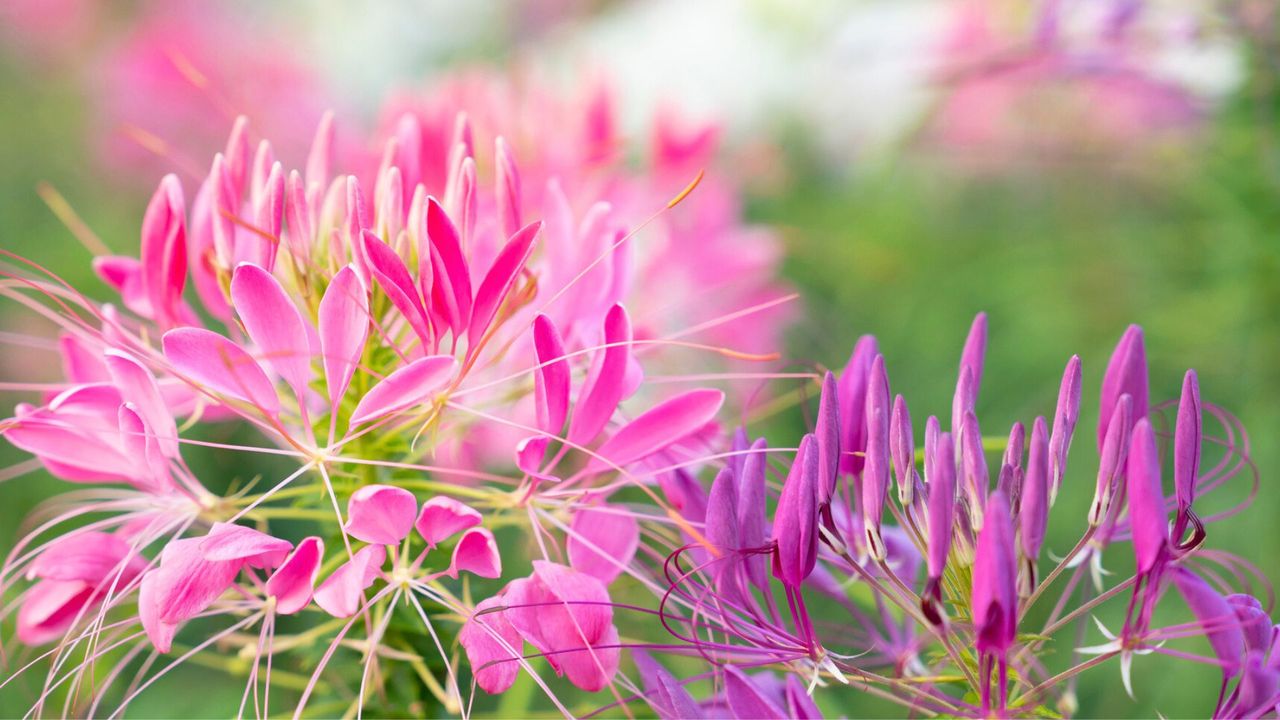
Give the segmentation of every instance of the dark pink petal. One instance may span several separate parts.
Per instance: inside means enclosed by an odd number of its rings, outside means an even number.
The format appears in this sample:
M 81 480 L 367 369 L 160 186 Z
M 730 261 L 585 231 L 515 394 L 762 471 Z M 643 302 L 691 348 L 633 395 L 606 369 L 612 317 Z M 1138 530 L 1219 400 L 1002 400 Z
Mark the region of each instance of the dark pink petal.
M 1178 567 L 1173 570 L 1173 580 L 1175 585 L 1200 625 L 1221 666 L 1224 679 L 1228 679 L 1240 673 L 1242 662 L 1245 658 L 1245 642 L 1235 612 L 1225 598 L 1204 580 L 1186 568 Z M 1134 436 L 1135 442 L 1142 431 L 1135 428 Z M 1139 421 L 1139 428 L 1146 423 L 1145 418 Z M 1144 432 L 1149 434 L 1149 428 Z
M 1097 438 L 1099 449 L 1103 447 L 1109 423 L 1120 397 L 1127 394 L 1132 398 L 1131 424 L 1148 415 L 1148 374 L 1142 330 L 1138 325 L 1130 325 L 1115 348 L 1106 368 L 1102 385 Z
M 1019 507 L 1020 537 L 1023 554 L 1033 565 L 1039 554 L 1047 526 L 1049 506 L 1048 488 L 1049 460 L 1048 440 L 1044 419 L 1038 416 L 1033 424 L 1027 464 Z
M 639 543 L 639 526 L 634 516 L 621 506 L 605 504 L 581 509 L 574 514 L 567 542 L 567 549 L 570 565 L 576 570 L 592 575 L 607 585 L 621 574 L 634 557 Z
M 565 349 L 559 333 L 550 318 L 540 313 L 534 321 L 534 347 L 539 366 L 535 373 L 535 397 L 538 427 L 548 433 L 560 433 L 567 415 L 570 391 L 570 368 L 565 356 Z
M 916 481 L 914 438 L 911 417 L 904 398 L 900 393 L 895 399 L 890 425 L 890 453 L 898 488 L 898 494 L 901 505 L 905 507 L 912 505 L 914 489 Z
M 424 503 L 414 525 L 429 547 L 433 547 L 442 541 L 466 529 L 479 525 L 483 518 L 478 511 L 450 497 L 437 495 Z
M 402 488 L 386 485 L 367 485 L 355 491 L 348 501 L 348 519 L 343 529 L 350 535 L 365 542 L 383 545 L 394 545 L 404 539 L 412 529 L 417 508 L 416 499 L 411 492 Z
M 671 398 L 657 405 L 639 416 L 613 434 L 597 451 L 598 458 L 592 458 L 587 470 L 596 472 L 613 467 L 623 467 L 662 450 L 702 429 L 712 422 L 723 404 L 725 396 L 722 391 L 710 389 L 697 389 Z
M 961 443 L 961 463 L 964 479 L 964 493 L 968 496 L 970 512 L 974 519 L 974 528 L 981 528 L 983 521 L 983 513 L 990 481 L 982 441 L 981 432 L 975 415 L 971 412 L 966 412 L 962 420 L 960 443 Z
M 689 693 L 669 672 L 650 657 L 648 653 L 638 649 L 632 651 L 632 657 L 642 679 L 646 700 L 662 720 L 691 720 L 705 717 L 702 709 Z
M 276 598 L 276 612 L 286 615 L 297 613 L 311 601 L 319 569 L 323 560 L 324 546 L 321 538 L 310 536 L 301 541 L 293 551 L 268 580 L 265 586 L 266 596 Z
M 170 458 L 179 458 L 178 432 L 173 416 L 166 405 L 158 384 L 153 374 L 132 356 L 118 350 L 110 349 L 104 353 L 105 364 L 113 381 L 119 390 L 123 399 L 135 405 L 139 414 L 153 433 L 163 453 Z
M 319 305 L 318 317 L 320 344 L 331 406 L 335 411 L 346 392 L 364 349 L 369 325 L 368 295 L 366 289 L 353 268 L 346 266 L 335 275 Z
M 632 337 L 631 323 L 625 309 L 620 305 L 614 305 L 609 310 L 604 323 L 604 341 L 606 345 L 602 359 L 588 387 L 583 389 L 576 403 L 570 427 L 569 440 L 575 444 L 586 444 L 597 436 L 613 415 L 624 395 L 626 371 Z
M 507 614 L 504 610 L 490 611 L 503 606 L 503 597 L 490 597 L 476 605 L 475 611 L 463 626 L 458 635 L 458 641 L 465 651 L 477 683 L 485 692 L 495 694 L 504 692 L 513 685 L 520 668 L 518 661 L 521 657 L 524 642 L 520 634 L 507 618 Z
M 180 328 L 167 332 L 162 339 L 164 354 L 179 373 L 215 392 L 253 405 L 269 417 L 279 412 L 279 400 L 274 386 L 261 367 L 243 348 L 219 334 L 199 328 Z
M 883 356 L 877 355 L 874 359 L 869 377 L 865 421 L 867 440 L 861 487 L 861 504 L 868 551 L 874 560 L 884 560 L 885 550 L 880 534 L 880 529 L 888 492 L 890 476 L 889 432 L 891 408 L 887 374 L 884 365 Z
M 477 290 L 468 333 L 471 343 L 478 343 L 488 329 L 502 304 L 507 297 L 534 249 L 534 243 L 541 229 L 541 222 L 534 222 L 514 233 L 499 253 Z
M 180 323 L 182 298 L 187 269 L 187 250 L 185 232 L 185 205 L 181 184 L 175 175 L 169 174 L 164 177 L 149 203 L 143 218 L 141 245 L 142 284 L 153 313 L 153 319 L 164 329 Z
M 450 577 L 457 578 L 460 572 L 466 571 L 483 578 L 497 578 L 501 576 L 502 567 L 501 558 L 495 537 L 489 530 L 482 528 L 471 528 L 464 533 L 455 547 L 448 573 Z
M 1159 454 L 1154 433 L 1147 419 L 1142 417 L 1134 427 L 1127 462 L 1127 488 L 1132 540 L 1139 573 L 1149 573 L 1165 555 L 1168 547 L 1168 521 L 1162 487 Z
M 981 652 L 1002 654 L 1015 642 L 1018 606 L 1016 587 L 1017 570 L 1014 549 L 1014 534 L 1008 501 L 1002 492 L 996 491 L 989 497 L 984 517 L 984 525 L 978 536 L 974 557 L 972 581 L 972 609 L 976 637 L 975 646 Z
M 154 591 L 156 616 L 161 623 L 170 624 L 182 623 L 203 611 L 232 586 L 244 563 L 242 560 L 210 561 L 205 558 L 201 547 L 208 538 L 187 538 L 168 543 L 162 550 L 158 569 L 147 576 L 156 575 Z
M 841 450 L 841 432 L 840 425 L 838 387 L 834 374 L 827 372 L 823 380 L 815 429 L 820 475 L 818 487 L 820 503 L 824 505 L 829 503 L 835 490 L 839 470 Z
M 232 303 L 245 326 L 249 336 L 262 352 L 263 360 L 289 384 L 298 398 L 305 398 L 312 374 L 310 346 L 306 322 L 296 306 L 277 279 L 261 267 L 245 263 L 235 269 L 230 287 Z
M 1175 496 L 1180 517 L 1184 517 L 1191 507 L 1195 497 L 1195 484 L 1199 471 L 1201 448 L 1201 414 L 1200 399 L 1197 375 L 1194 370 L 1188 370 L 1184 377 L 1178 412 L 1174 443 L 1174 478 Z
M 1126 394 L 1121 396 L 1115 406 L 1101 453 L 1094 500 L 1090 510 L 1089 523 L 1095 527 L 1101 523 L 1110 507 L 1112 498 L 1117 488 L 1119 478 L 1123 476 L 1130 447 L 1132 399 Z
M 784 720 L 789 716 L 754 685 L 751 679 L 734 666 L 724 665 L 725 693 L 729 706 L 735 717 L 742 719 L 763 720 Z
M 457 368 L 457 362 L 453 357 L 440 355 L 421 358 L 397 370 L 378 383 L 360 400 L 352 414 L 350 424 L 354 425 L 382 418 L 428 400 L 433 392 L 444 386 L 453 376 Z
M 403 261 L 392 248 L 371 232 L 365 230 L 361 236 L 370 271 L 387 296 L 409 323 L 425 349 L 430 346 L 432 335 L 426 310 L 413 279 Z
M 278 566 L 287 556 L 293 548 L 292 543 L 244 526 L 220 522 L 214 524 L 207 535 L 200 543 L 199 550 L 204 560 L 211 562 L 243 562 L 257 568 L 272 568 Z
M 1079 355 L 1073 355 L 1066 366 L 1061 383 L 1049 442 L 1051 471 L 1050 492 L 1050 505 L 1055 499 L 1065 472 L 1067 457 L 1075 427 L 1078 420 L 1082 389 L 1082 370 Z
M 818 536 L 817 524 L 818 520 L 817 489 L 818 461 L 812 435 L 804 435 L 783 488 L 774 516 L 773 537 L 776 547 L 773 557 L 772 573 L 788 587 L 797 588 L 812 573 L 816 563 Z
M 736 475 L 737 489 L 736 495 L 739 526 L 739 540 L 743 549 L 763 548 L 768 542 L 766 528 L 767 467 L 768 463 L 767 442 L 764 438 L 757 438 L 751 445 L 743 460 L 741 473 Z M 763 591 L 768 583 L 768 557 L 763 554 L 754 554 L 746 558 L 746 570 L 748 579 Z
M 873 359 L 879 353 L 876 339 L 869 334 L 859 338 L 848 361 L 839 378 L 840 411 L 839 416 L 842 434 L 841 447 L 841 471 L 850 474 L 860 473 L 864 462 L 863 453 L 866 447 L 865 412 L 867 381 Z
M 798 720 L 820 720 L 824 717 L 798 676 L 789 673 L 786 677 L 784 693 L 787 705 L 788 717 Z
M 942 577 L 951 545 L 955 520 L 955 505 L 956 501 L 954 451 L 951 434 L 939 432 L 935 451 L 925 455 L 925 472 L 928 483 L 927 510 L 927 526 L 928 532 L 927 563 L 929 579 L 936 580 Z
M 349 617 L 359 610 L 362 594 L 376 579 L 385 560 L 385 549 L 383 545 L 369 545 L 357 551 L 350 560 L 337 568 L 315 591 L 314 600 L 319 607 L 334 617 Z

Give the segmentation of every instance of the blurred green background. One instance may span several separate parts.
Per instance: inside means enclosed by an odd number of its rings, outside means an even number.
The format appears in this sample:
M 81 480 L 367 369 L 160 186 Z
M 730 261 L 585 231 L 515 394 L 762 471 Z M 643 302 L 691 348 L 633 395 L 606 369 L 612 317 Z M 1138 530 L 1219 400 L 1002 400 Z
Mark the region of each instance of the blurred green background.
M 1187 141 L 1144 155 L 1137 167 L 1103 160 L 1067 165 L 1031 161 L 997 172 L 968 170 L 944 163 L 928 150 L 907 142 L 889 159 L 853 171 L 835 166 L 803 128 L 781 129 L 772 140 L 775 181 L 755 190 L 747 210 L 752 220 L 778 227 L 788 250 L 781 272 L 802 291 L 803 313 L 790 338 L 791 357 L 841 367 L 858 334 L 878 335 L 895 391 L 906 392 L 919 425 L 927 414 L 948 414 L 960 347 L 974 312 L 990 313 L 991 339 L 979 407 L 987 434 L 1002 434 L 1011 422 L 1051 414 L 1063 365 L 1072 352 L 1083 356 L 1086 397 L 1065 492 L 1051 519 L 1049 551 L 1065 552 L 1080 533 L 1093 484 L 1097 389 L 1111 347 L 1129 322 L 1145 327 L 1154 401 L 1176 398 L 1184 369 L 1197 368 L 1204 398 L 1238 414 L 1250 431 L 1261 487 L 1251 511 L 1209 529 L 1211 545 L 1243 554 L 1273 576 L 1280 575 L 1280 491 L 1272 480 L 1280 451 L 1280 180 L 1277 67 L 1267 48 L 1244 41 L 1245 80 Z M 102 300 L 110 296 L 89 270 L 89 256 L 35 194 L 38 181 L 52 182 L 114 251 L 134 251 L 146 188 L 115 178 L 94 161 L 92 103 L 70 73 L 5 54 L 0 63 L 0 248 L 38 261 Z M 1114 664 L 1085 675 L 1080 692 L 1080 716 L 1206 716 L 1218 686 L 1213 670 L 1153 656 L 1135 663 L 1136 704 L 1125 696 Z M 194 667 L 134 704 L 131 716 L 197 716 L 238 701 L 241 683 Z M 63 487 L 39 473 L 7 482 L 0 489 L 0 548 L 9 548 L 25 516 L 38 501 Z M 53 353 L 6 345 L 0 356 L 0 381 L 56 377 Z M 34 687 L 16 684 L 0 691 L 0 716 L 25 713 Z M 11 304 L 0 305 L 0 326 L 7 332 L 41 333 Z M 877 710 L 851 692 L 826 709 L 854 716 Z M 5 467 L 23 459 L 5 444 L 0 455 Z M 4 412 L 20 397 L 8 393 Z

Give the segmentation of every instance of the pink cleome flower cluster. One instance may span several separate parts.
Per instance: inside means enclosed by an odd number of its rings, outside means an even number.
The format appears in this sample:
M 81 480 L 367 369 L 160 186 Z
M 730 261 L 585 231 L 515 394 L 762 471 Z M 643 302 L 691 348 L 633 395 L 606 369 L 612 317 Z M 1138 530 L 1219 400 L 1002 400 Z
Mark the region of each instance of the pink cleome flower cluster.
M 906 398 L 894 394 L 875 338 L 862 337 L 842 373 L 742 372 L 742 362 L 773 362 L 785 292 L 772 279 L 777 250 L 768 236 L 741 226 L 732 183 L 702 176 L 717 134 L 660 120 L 647 173 L 628 170 L 606 89 L 563 104 L 471 77 L 429 99 L 397 104 L 378 150 L 355 175 L 334 173 L 332 117 L 322 120 L 303 170 L 287 170 L 241 120 L 192 197 L 175 176 L 163 178 L 143 217 L 140 257 L 98 256 L 94 265 L 124 306 L 97 303 L 32 263 L 7 255 L 0 294 L 56 324 L 66 379 L 37 404 L 19 404 L 0 432 L 53 476 L 85 487 L 56 498 L 18 542 L 0 574 L 19 642 L 38 650 L 1 683 L 44 671 L 33 715 L 60 701 L 68 714 L 117 714 L 181 664 L 202 660 L 246 681 L 239 712 L 265 716 L 286 697 L 295 714 L 419 713 L 427 701 L 452 714 L 471 715 L 478 690 L 497 695 L 531 683 L 564 716 L 647 707 L 662 717 L 821 717 L 829 695 L 861 692 L 923 714 L 965 717 L 1072 715 L 1079 676 L 1115 658 L 1127 689 L 1133 657 L 1154 653 L 1205 663 L 1222 671 L 1215 717 L 1273 715 L 1280 696 L 1280 660 L 1267 604 L 1248 594 L 1265 581 L 1249 563 L 1207 546 L 1208 527 L 1248 504 L 1203 513 L 1204 499 L 1252 470 L 1242 426 L 1201 397 L 1189 370 L 1172 427 L 1150 401 L 1142 331 L 1126 331 L 1102 377 L 1096 493 L 1076 545 L 1059 560 L 1046 550 L 1050 515 L 1064 480 L 1083 393 L 1082 361 L 1069 360 L 1052 416 L 984 437 L 976 412 L 987 347 L 987 317 L 977 317 L 964 347 L 948 430 L 928 416 L 919 449 Z M 183 457 L 191 448 L 291 460 L 297 467 L 281 479 L 241 485 L 199 475 Z M 794 447 L 770 447 L 750 423 L 819 389 L 812 430 Z M 1121 627 L 1087 647 L 1091 615 L 1127 598 Z M 266 440 L 260 447 L 201 432 L 233 422 Z M 1184 599 L 1194 621 L 1162 624 L 1170 586 Z M 1101 563 L 1127 544 L 1134 572 L 1108 574 Z M 1164 491 L 1161 445 L 1173 445 L 1173 494 Z M 759 382 L 799 385 L 752 406 Z M 1211 656 L 1167 645 L 1187 638 L 1207 638 Z M 744 411 L 736 432 L 722 429 L 726 403 Z M 1221 432 L 1203 432 L 1206 413 Z

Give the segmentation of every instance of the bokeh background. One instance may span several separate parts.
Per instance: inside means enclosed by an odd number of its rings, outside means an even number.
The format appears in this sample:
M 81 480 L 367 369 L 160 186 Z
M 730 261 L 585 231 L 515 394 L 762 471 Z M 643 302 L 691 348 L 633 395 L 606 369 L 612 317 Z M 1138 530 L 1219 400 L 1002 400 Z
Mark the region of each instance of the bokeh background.
M 1280 576 L 1280 491 L 1273 478 L 1280 456 L 1280 19 L 1275 0 L 1018 0 L 766 0 L 333 3 L 221 3 L 79 0 L 0 1 L 0 247 L 39 262 L 103 300 L 111 295 L 90 271 L 90 256 L 46 203 L 53 187 L 112 251 L 134 252 L 144 203 L 162 172 L 174 171 L 193 182 L 241 112 L 297 162 L 323 109 L 332 108 L 354 135 L 375 123 L 384 98 L 404 88 L 422 90 L 466 70 L 535 75 L 563 84 L 608 81 L 620 98 L 621 122 L 638 144 L 657 107 L 723 123 L 725 163 L 707 172 L 734 172 L 746 183 L 749 219 L 776 227 L 788 252 L 779 272 L 803 294 L 787 351 L 798 360 L 840 367 L 858 334 L 877 334 L 897 388 L 907 388 L 917 417 L 948 411 L 960 345 L 974 312 L 990 313 L 992 335 L 980 409 L 992 428 L 1050 413 L 1063 364 L 1073 352 L 1084 358 L 1086 396 L 1075 462 L 1047 546 L 1064 553 L 1079 531 L 1092 490 L 1091 444 L 1101 372 L 1112 345 L 1129 322 L 1145 326 L 1155 399 L 1174 398 L 1185 367 L 1198 369 L 1204 397 L 1235 412 L 1249 429 L 1261 486 L 1252 511 L 1211 529 L 1210 543 L 1245 555 L 1274 577 Z M 1152 657 L 1135 664 L 1136 702 L 1126 697 L 1113 666 L 1085 675 L 1079 698 L 1082 716 L 1205 716 L 1213 706 L 1213 671 Z M 241 682 L 207 669 L 190 668 L 132 707 L 136 716 L 202 716 L 240 694 Z M 49 333 L 11 305 L 0 306 L 0 382 L 57 377 L 56 357 L 46 348 L 13 338 Z M 9 548 L 25 515 L 54 488 L 52 479 L 35 473 L 0 486 L 0 548 Z M 32 687 L 0 689 L 0 716 L 25 712 Z M 826 710 L 855 717 L 878 710 L 851 692 Z M 226 474 L 253 475 L 205 456 L 192 464 Z M 7 445 L 0 450 L 6 468 L 22 459 Z M 5 392 L 4 411 L 23 396 Z

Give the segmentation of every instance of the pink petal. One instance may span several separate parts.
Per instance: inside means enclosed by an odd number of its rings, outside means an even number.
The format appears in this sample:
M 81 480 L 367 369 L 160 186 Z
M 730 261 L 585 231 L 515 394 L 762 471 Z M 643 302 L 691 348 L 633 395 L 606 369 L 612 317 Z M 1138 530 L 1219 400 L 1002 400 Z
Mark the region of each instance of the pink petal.
M 169 653 L 178 628 L 178 623 L 167 623 L 161 620 L 159 603 L 160 585 L 161 581 L 159 571 L 151 571 L 143 577 L 139 587 L 138 606 L 139 619 L 149 639 L 159 653 Z
M 453 357 L 440 355 L 421 358 L 394 372 L 375 385 L 359 402 L 352 414 L 349 424 L 354 425 L 384 417 L 427 400 L 431 393 L 443 386 L 452 378 L 457 367 L 457 362 Z
M 334 617 L 349 617 L 359 610 L 362 592 L 370 587 L 379 574 L 380 568 L 385 560 L 385 548 L 381 545 L 369 545 L 356 552 L 351 560 L 339 567 L 326 579 L 314 593 L 314 599 L 317 605 Z
M 327 183 L 334 150 L 334 112 L 326 111 L 318 124 L 306 162 L 305 168 L 307 185 L 318 184 L 322 186 Z
M 521 210 L 522 198 L 520 176 L 514 157 L 508 145 L 502 137 L 495 139 L 495 192 L 500 220 L 500 229 L 504 236 L 513 236 L 521 225 Z
M 503 607 L 503 598 L 494 596 L 478 603 L 473 614 L 464 625 L 458 636 L 458 642 L 463 646 L 477 683 L 486 693 L 495 694 L 504 692 L 512 686 L 520 669 L 519 661 L 523 648 L 523 640 L 520 634 L 510 622 L 505 611 L 485 612 L 491 609 Z
M 343 529 L 350 535 L 365 542 L 387 545 L 397 544 L 406 537 L 412 528 L 417 507 L 416 498 L 408 491 L 397 487 L 385 485 L 367 485 L 359 489 L 350 497 L 348 505 L 348 519 Z
M 312 376 L 311 355 L 306 322 L 297 307 L 276 278 L 260 266 L 245 263 L 236 268 L 230 286 L 232 303 L 244 324 L 249 336 L 262 352 L 264 361 L 289 384 L 299 398 L 305 397 Z
M 158 384 L 153 374 L 132 356 L 118 350 L 110 349 L 105 352 L 105 364 L 123 399 L 135 405 L 139 414 L 154 434 L 165 456 L 172 458 L 179 457 L 178 431 L 173 416 L 166 405 Z
M 447 322 L 455 336 L 461 335 L 470 320 L 472 295 L 469 269 L 463 253 L 460 236 L 453 222 L 435 199 L 429 198 L 426 223 L 433 264 L 433 274 L 435 281 L 433 289 L 433 305 L 445 310 Z
M 517 468 L 523 473 L 540 480 L 558 482 L 559 478 L 553 475 L 542 472 L 541 467 L 548 446 L 550 442 L 550 438 L 541 435 L 524 438 L 517 444 L 515 458 Z
M 584 390 L 576 404 L 570 427 L 569 438 L 571 443 L 582 445 L 588 443 L 600 433 L 614 413 L 624 394 L 626 373 L 632 335 L 630 319 L 622 305 L 614 305 L 607 314 L 604 325 L 604 339 L 606 347 L 599 369 L 588 389 Z
M 639 541 L 639 527 L 634 516 L 618 505 L 603 505 L 583 509 L 575 513 L 568 538 L 567 548 L 570 565 L 575 569 L 593 576 L 607 585 L 621 574 L 634 557 Z
M 535 373 L 535 397 L 538 427 L 546 432 L 559 434 L 567 416 L 570 391 L 570 369 L 562 339 L 552 320 L 545 315 L 539 314 L 534 323 L 534 347 L 539 366 Z
M 709 389 L 699 389 L 684 393 L 661 403 L 642 414 L 611 436 L 597 451 L 599 458 L 592 458 L 587 470 L 596 472 L 615 467 L 623 467 L 661 450 L 703 428 L 714 419 L 725 399 L 723 391 Z
M 482 516 L 478 511 L 450 497 L 437 495 L 424 503 L 415 523 L 416 529 L 426 541 L 429 547 L 434 547 L 440 542 L 466 529 L 481 524 Z
M 35 584 L 26 594 L 19 608 L 16 623 L 16 635 L 19 641 L 28 646 L 37 646 L 62 638 L 85 608 L 94 599 L 95 587 L 82 581 L 63 581 L 45 580 Z
M 319 305 L 319 330 L 322 359 L 326 375 L 331 406 L 335 411 L 347 389 L 363 352 L 368 332 L 369 316 L 367 291 L 352 267 L 346 266 L 334 276 Z
M 26 577 L 65 581 L 74 580 L 97 583 L 106 578 L 111 577 L 123 567 L 126 571 L 122 577 L 127 580 L 137 573 L 129 574 L 129 570 L 138 569 L 138 565 L 132 562 L 122 565 L 126 558 L 136 558 L 136 554 L 127 541 L 114 534 L 95 531 L 78 531 L 51 542 L 40 554 L 27 570 Z
M 310 250 L 314 232 L 314 217 L 312 213 L 313 208 L 308 198 L 306 185 L 300 174 L 295 170 L 289 175 L 285 198 L 286 202 L 285 210 L 288 224 L 287 236 L 289 251 L 295 261 L 295 265 L 304 266 L 310 262 Z
M 301 541 L 290 556 L 284 561 L 267 582 L 265 588 L 266 596 L 276 598 L 276 611 L 281 614 L 288 615 L 299 612 L 311 601 L 315 584 L 324 553 L 324 546 L 321 538 L 310 536 Z
M 278 566 L 293 548 L 291 543 L 245 526 L 219 522 L 213 525 L 208 534 L 201 542 L 199 548 L 201 556 L 206 560 L 212 562 L 229 562 L 242 561 L 254 567 L 269 568 Z
M 541 222 L 534 222 L 513 234 L 495 259 L 477 291 L 468 334 L 471 343 L 478 343 L 496 315 L 503 302 L 507 297 L 532 253 L 541 227 Z
M 244 349 L 219 334 L 199 328 L 179 328 L 166 333 L 162 339 L 163 352 L 178 372 L 213 391 L 253 405 L 269 417 L 279 412 L 279 400 L 274 387 L 260 366 Z
M 143 219 L 141 245 L 142 283 L 156 321 L 163 329 L 179 323 L 187 268 L 187 253 L 185 231 L 185 205 L 181 185 L 176 176 L 171 174 L 164 177 L 148 205 Z
M 505 595 L 508 606 L 507 617 L 525 639 L 547 654 L 548 661 L 558 673 L 565 673 L 576 686 L 589 691 L 600 690 L 617 670 L 618 649 L 599 646 L 617 645 L 618 637 L 612 619 L 612 606 L 605 586 L 593 577 L 567 567 L 544 561 L 535 561 L 533 576 L 510 583 Z
M 484 578 L 497 578 L 501 576 L 502 564 L 496 541 L 492 533 L 485 528 L 472 528 L 465 532 L 455 548 L 448 573 L 450 577 L 457 578 L 460 571 L 467 571 Z
M 168 543 L 161 552 L 160 565 L 157 575 L 155 590 L 156 613 L 161 622 L 174 624 L 183 622 L 202 612 L 227 590 L 233 583 L 244 563 L 240 560 L 224 561 L 208 561 L 200 548 L 207 538 L 186 538 Z
M 361 237 L 364 247 L 364 252 L 369 262 L 369 267 L 375 279 L 386 295 L 410 324 L 424 347 L 429 347 L 432 336 L 426 311 L 412 277 L 404 263 L 392 248 L 371 232 L 364 231 Z
M 118 411 L 118 420 L 122 451 L 133 462 L 132 485 L 145 492 L 161 494 L 170 490 L 173 486 L 167 462 L 153 433 L 132 403 L 126 403 L 121 405 Z

